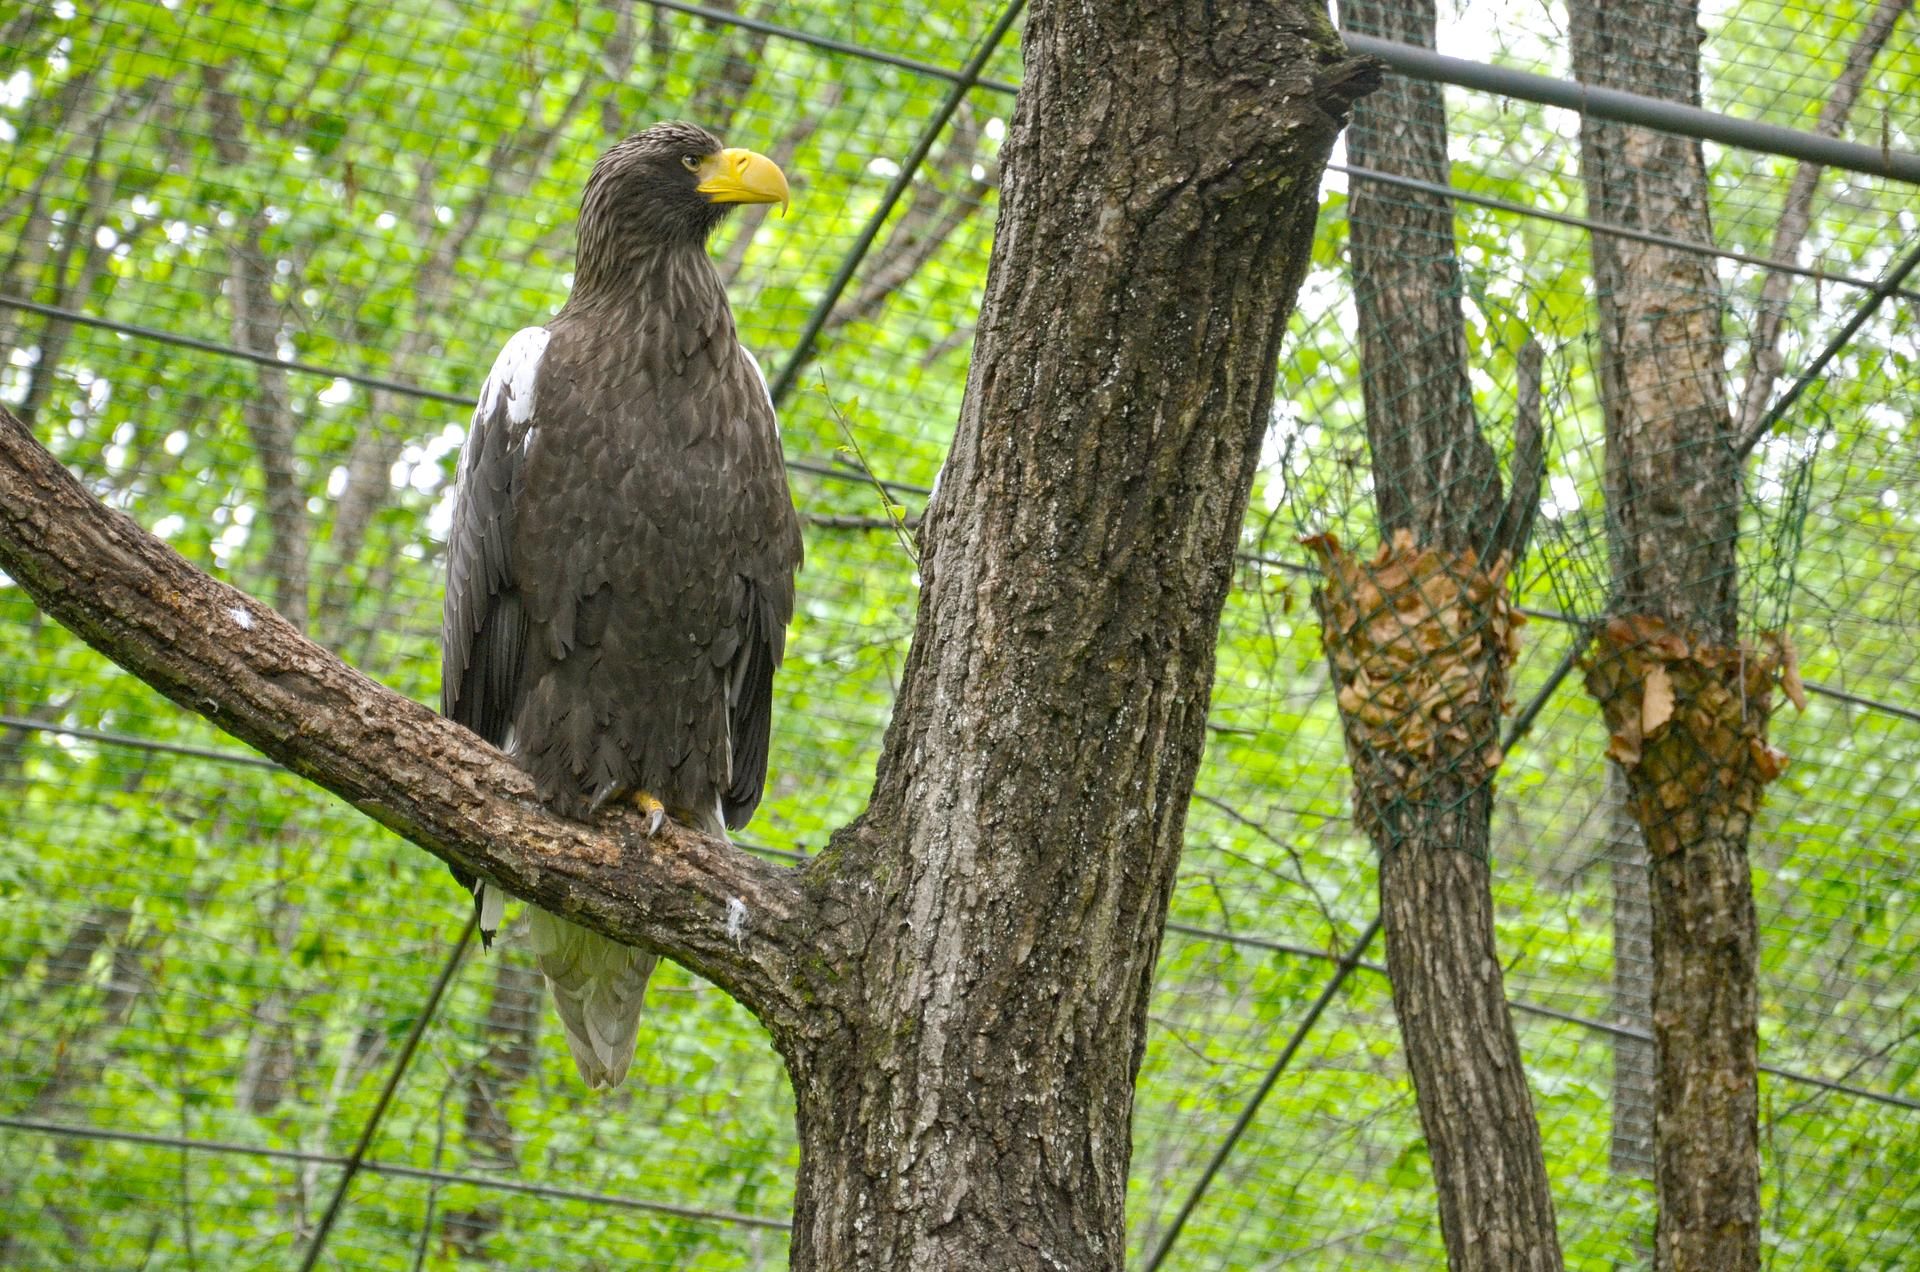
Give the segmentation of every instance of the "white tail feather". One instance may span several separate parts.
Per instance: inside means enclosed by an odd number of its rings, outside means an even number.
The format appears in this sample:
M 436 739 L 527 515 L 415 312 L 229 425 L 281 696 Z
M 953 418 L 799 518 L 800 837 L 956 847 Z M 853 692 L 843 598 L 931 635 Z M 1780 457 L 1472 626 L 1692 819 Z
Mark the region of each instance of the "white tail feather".
M 528 943 L 551 990 L 576 1066 L 590 1088 L 612 1087 L 624 1080 L 633 1057 L 645 988 L 657 958 L 529 906 Z M 719 838 L 729 839 L 717 795 L 711 811 L 694 814 L 695 829 Z
M 552 994 L 580 1075 L 590 1088 L 612 1087 L 624 1079 L 633 1056 L 646 985 L 656 961 L 654 956 L 587 930 L 531 906 L 527 910 L 529 943 Z
M 478 926 L 489 938 L 498 931 L 503 923 L 506 894 L 498 886 L 490 886 L 485 880 L 475 880 L 475 892 L 479 902 Z

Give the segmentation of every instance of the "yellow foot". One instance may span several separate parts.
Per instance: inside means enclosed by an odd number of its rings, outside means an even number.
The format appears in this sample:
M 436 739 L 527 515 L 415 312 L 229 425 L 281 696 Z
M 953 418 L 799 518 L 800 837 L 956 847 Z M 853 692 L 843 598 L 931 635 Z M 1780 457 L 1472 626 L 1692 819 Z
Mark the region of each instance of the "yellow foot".
M 630 796 L 631 802 L 649 819 L 647 835 L 651 838 L 658 834 L 666 818 L 666 810 L 661 801 L 645 791 L 639 791 Z

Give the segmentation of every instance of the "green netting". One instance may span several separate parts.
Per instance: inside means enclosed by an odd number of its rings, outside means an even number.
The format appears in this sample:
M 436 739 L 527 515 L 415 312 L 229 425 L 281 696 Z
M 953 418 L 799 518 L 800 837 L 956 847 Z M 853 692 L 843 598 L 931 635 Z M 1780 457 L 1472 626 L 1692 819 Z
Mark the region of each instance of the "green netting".
M 781 414 L 809 555 L 778 703 L 770 794 L 745 838 L 772 851 L 815 850 L 862 805 L 912 625 L 917 582 L 835 414 L 910 513 L 936 477 L 962 394 L 1019 54 L 1010 34 L 935 128 L 1000 11 L 948 3 L 254 5 L 31 2 L 0 19 L 0 395 L 98 492 L 199 562 L 262 596 L 302 596 L 313 634 L 403 693 L 436 696 L 440 541 L 469 398 L 507 333 L 547 316 L 566 294 L 574 199 L 605 142 L 659 116 L 688 116 L 782 161 L 797 197 L 786 220 L 739 217 L 716 242 L 746 341 L 775 378 L 807 343 Z M 39 1266 L 299 1266 L 466 914 L 440 865 L 178 711 L 69 637 L 0 585 L 0 1011 L 0 1264 Z M 1792 634 L 1813 699 L 1772 731 L 1792 759 L 1752 837 L 1760 918 L 1765 1219 L 1777 1266 L 1900 1266 L 1920 1257 L 1920 1046 L 1911 1029 L 1920 905 L 1909 862 L 1920 835 L 1920 718 L 1910 652 L 1920 631 L 1920 475 L 1913 291 L 1882 304 L 1753 452 L 1738 514 L 1744 623 Z M 1643 1263 L 1653 1208 L 1615 1069 L 1639 1049 L 1631 947 L 1616 953 L 1616 870 L 1599 713 L 1562 670 L 1575 630 L 1607 609 L 1610 582 L 1590 238 L 1571 115 L 1450 90 L 1453 221 L 1474 409 L 1510 480 L 1522 346 L 1539 342 L 1547 478 L 1513 596 L 1532 616 L 1511 695 L 1538 715 L 1500 770 L 1491 843 L 1499 934 L 1571 1267 Z M 1354 546 L 1376 537 L 1347 246 L 1348 195 L 1363 180 L 1410 197 L 1409 174 L 1360 175 L 1336 154 L 1221 637 L 1209 738 L 1155 999 L 1136 1119 L 1130 1250 L 1149 1259 L 1374 908 L 1373 850 L 1351 821 L 1347 762 L 1297 534 L 1332 529 Z M 582 1091 L 510 933 L 502 951 L 462 961 L 350 1184 L 322 1266 L 522 1266 L 783 1267 L 794 1162 L 790 1091 L 761 1031 L 718 991 L 663 968 L 630 1084 L 598 1100 Z M 1165 1255 L 1166 1268 L 1435 1267 L 1432 1184 L 1383 978 L 1362 965 L 1309 1031 Z M 1790 272 L 1766 267 L 1796 174 L 1791 161 L 1709 147 L 1710 210 L 1730 413 L 1741 409 L 1764 313 L 1778 319 L 1773 401 L 1823 350 L 1913 238 L 1912 190 L 1866 177 L 1821 173 Z M 1875 5 L 1800 8 L 1748 2 L 1716 9 L 1704 53 L 1708 107 L 1810 129 Z M 1442 50 L 1567 75 L 1563 17 L 1491 0 L 1443 14 Z M 1920 55 L 1911 18 L 1894 26 L 1842 135 L 1920 150 Z M 276 552 L 272 489 L 294 546 Z M 876 223 L 836 302 L 829 288 Z

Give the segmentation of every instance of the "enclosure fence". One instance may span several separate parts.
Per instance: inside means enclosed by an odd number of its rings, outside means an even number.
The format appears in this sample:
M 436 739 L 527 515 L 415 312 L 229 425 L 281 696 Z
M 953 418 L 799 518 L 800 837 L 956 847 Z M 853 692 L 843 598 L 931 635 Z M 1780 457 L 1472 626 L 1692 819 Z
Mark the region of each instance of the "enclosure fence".
M 1614 93 L 1606 116 L 1711 140 L 1712 241 L 1636 229 L 1584 204 L 1577 144 L 1584 105 L 1541 10 L 1468 3 L 1442 26 L 1462 58 L 1356 36 L 1400 73 L 1449 83 L 1450 178 L 1333 162 L 1222 634 L 1209 740 L 1161 965 L 1136 1110 L 1129 1251 L 1142 1269 L 1440 1265 L 1431 1186 L 1376 945 L 1371 849 L 1352 821 L 1347 758 L 1308 591 L 1326 574 L 1301 537 L 1378 541 L 1346 242 L 1349 193 L 1450 201 L 1475 411 L 1508 453 L 1530 408 L 1545 432 L 1534 544 L 1503 585 L 1527 624 L 1504 729 L 1492 856 L 1503 957 L 1571 1268 L 1646 1263 L 1653 1203 L 1635 1060 L 1651 1047 L 1600 715 L 1575 676 L 1613 599 L 1589 243 L 1602 239 L 1698 256 L 1718 279 L 1731 384 L 1756 404 L 1738 437 L 1740 619 L 1795 646 L 1810 705 L 1773 727 L 1792 764 L 1773 786 L 1751 847 L 1762 923 L 1761 1073 L 1766 1233 L 1774 1266 L 1920 1266 L 1919 723 L 1912 652 L 1920 632 L 1919 288 L 1920 44 L 1908 3 L 1820 10 L 1738 3 L 1713 16 L 1704 112 Z M 911 625 L 918 581 L 894 534 L 929 493 L 959 407 L 1014 92 L 1023 6 L 624 3 L 197 6 L 32 1 L 0 25 L 0 137 L 12 150 L 0 210 L 0 395 L 98 493 L 397 690 L 433 700 L 438 557 L 463 421 L 494 348 L 564 297 L 574 198 L 599 147 L 656 117 L 686 116 L 775 157 L 795 181 L 791 219 L 735 222 L 713 244 L 748 343 L 767 365 L 809 543 L 799 622 L 777 693 L 773 785 L 747 846 L 798 861 L 861 808 Z M 528 961 L 511 939 L 483 959 L 437 863 L 165 703 L 51 625 L 11 583 L 0 589 L 0 961 L 7 1041 L 0 1079 L 0 1265 L 439 1267 L 474 1262 L 722 1268 L 783 1266 L 794 1160 L 791 1094 L 761 1031 L 718 991 L 663 968 L 628 1085 L 597 1101 L 574 1085 Z M 1858 102 L 1847 119 L 1823 110 L 1851 74 Z

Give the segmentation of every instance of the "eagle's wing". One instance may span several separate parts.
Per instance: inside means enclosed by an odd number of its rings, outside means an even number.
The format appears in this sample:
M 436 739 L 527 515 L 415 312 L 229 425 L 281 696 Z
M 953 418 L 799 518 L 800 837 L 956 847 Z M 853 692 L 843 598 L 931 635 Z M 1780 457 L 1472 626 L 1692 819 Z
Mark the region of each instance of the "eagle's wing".
M 528 450 L 535 432 L 534 399 L 539 368 L 549 335 L 543 327 L 518 331 L 502 350 L 484 384 L 460 457 L 447 554 L 447 578 L 442 627 L 442 712 L 495 745 L 506 748 L 521 686 L 528 622 L 519 585 L 511 568 L 517 503 Z M 501 896 L 455 867 L 454 878 L 475 891 L 484 935 L 490 938 L 499 921 Z
M 517 580 L 512 577 L 511 556 L 517 503 L 527 448 L 534 434 L 533 407 L 539 362 L 549 336 L 544 328 L 526 328 L 515 334 L 502 350 L 484 384 L 460 457 L 447 554 L 447 577 L 442 630 L 442 712 L 496 745 L 505 743 L 518 687 L 527 628 Z
M 757 547 L 742 563 L 742 605 L 735 629 L 739 640 L 728 664 L 726 677 L 731 771 L 720 801 L 726 826 L 736 830 L 747 824 L 763 794 L 768 761 L 773 676 L 784 653 L 785 632 L 795 603 L 793 577 L 802 557 L 798 522 L 787 490 L 774 405 L 758 360 L 742 345 L 741 352 L 761 391 L 752 401 L 746 433 L 750 445 L 758 441 L 778 478 L 777 486 L 764 487 L 772 497 L 751 491 L 739 512 L 752 523 L 750 533 Z
M 743 611 L 740 622 L 741 642 L 728 667 L 727 682 L 729 737 L 731 762 L 730 780 L 721 797 L 723 819 L 730 829 L 739 829 L 748 822 L 762 796 L 768 763 L 773 675 L 781 657 L 785 624 L 773 617 L 771 600 L 754 581 L 745 582 Z

